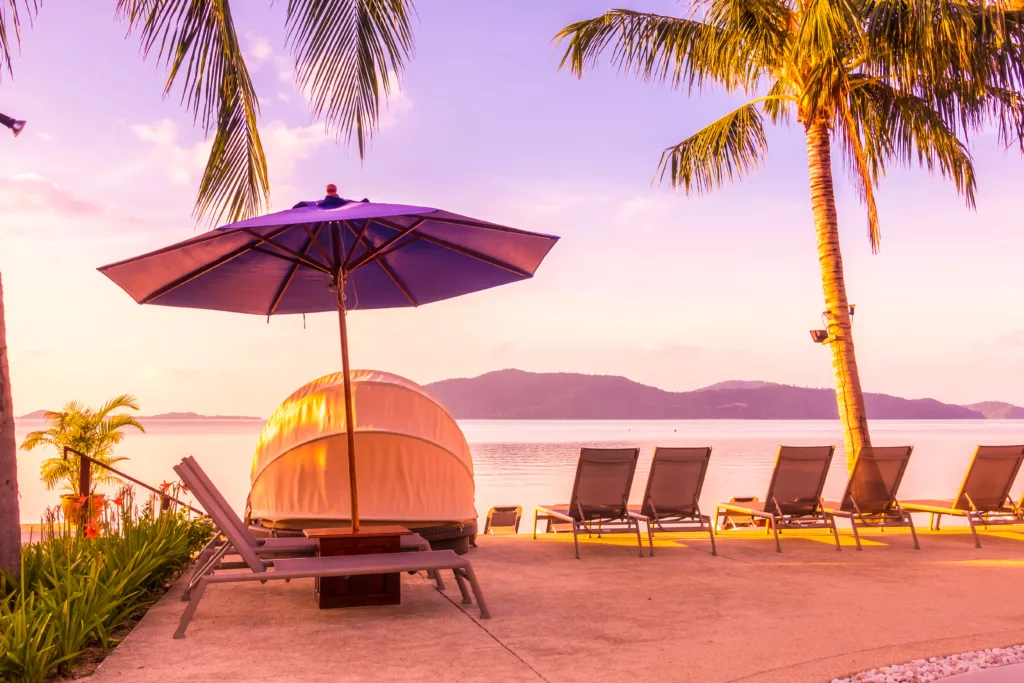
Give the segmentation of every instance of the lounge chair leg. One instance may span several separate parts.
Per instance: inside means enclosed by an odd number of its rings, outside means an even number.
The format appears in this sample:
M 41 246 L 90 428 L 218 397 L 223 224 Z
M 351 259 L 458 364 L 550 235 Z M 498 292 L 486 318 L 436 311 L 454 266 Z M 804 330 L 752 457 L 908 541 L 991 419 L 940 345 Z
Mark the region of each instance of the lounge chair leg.
M 856 520 L 851 517 L 851 526 L 853 534 L 855 539 L 857 551 L 862 551 L 862 546 L 857 528 Z M 834 525 L 834 519 L 833 522 Z
M 536 509 L 535 511 L 534 517 L 533 532 L 533 539 L 536 540 L 537 536 L 538 513 Z
M 782 553 L 777 527 L 774 518 L 767 522 L 770 527 L 772 532 L 773 532 L 776 545 L 776 550 L 778 553 Z
M 829 516 L 829 519 L 832 529 L 836 546 L 836 550 L 840 553 L 842 549 L 841 546 L 837 527 L 834 516 Z M 858 549 L 860 549 L 859 546 L 859 539 L 858 542 Z
M 649 543 L 649 556 L 652 557 L 654 556 L 653 538 L 653 531 L 651 523 L 649 519 L 647 523 L 647 528 Z
M 471 604 L 472 600 L 468 591 L 465 580 L 459 568 L 454 568 L 453 573 L 462 595 L 462 604 Z
M 941 519 L 941 515 L 933 515 L 934 517 L 934 528 L 935 532 L 940 530 Z
M 429 570 L 428 575 L 435 583 L 436 589 L 440 591 L 445 591 L 446 587 L 441 574 L 439 570 Z
M 975 546 L 979 549 L 983 547 L 980 542 L 980 538 L 977 532 L 973 518 L 973 515 L 967 514 L 966 516 L 972 533 L 975 541 Z
M 580 559 L 579 547 L 578 543 L 577 528 L 575 521 L 572 525 L 573 536 L 575 549 L 575 555 L 576 559 Z
M 632 521 L 635 526 L 636 535 L 638 543 L 639 552 L 639 556 L 643 559 L 642 544 L 642 539 L 639 525 L 639 521 L 634 519 Z
M 708 527 L 709 536 L 711 541 L 712 549 L 712 555 L 717 557 L 717 552 L 715 536 L 714 527 L 710 523 L 710 519 L 708 519 L 709 526 Z
M 911 533 L 914 544 L 914 548 L 919 550 L 920 547 L 914 524 L 911 513 L 905 512 L 904 514 L 910 528 Z
M 193 591 L 198 583 L 203 577 L 211 572 L 220 564 L 224 557 L 232 547 L 230 542 L 225 542 L 202 567 L 197 567 L 196 571 L 182 595 L 181 600 L 185 601 L 189 600 Z
M 467 565 L 464 570 L 471 587 L 478 606 L 480 610 L 481 619 L 490 619 L 490 613 L 485 600 L 474 571 L 471 565 Z
M 185 632 L 196 609 L 198 604 L 204 593 L 208 583 L 208 577 L 204 576 L 199 582 L 192 595 L 179 621 L 179 625 L 173 636 L 176 639 L 184 638 Z

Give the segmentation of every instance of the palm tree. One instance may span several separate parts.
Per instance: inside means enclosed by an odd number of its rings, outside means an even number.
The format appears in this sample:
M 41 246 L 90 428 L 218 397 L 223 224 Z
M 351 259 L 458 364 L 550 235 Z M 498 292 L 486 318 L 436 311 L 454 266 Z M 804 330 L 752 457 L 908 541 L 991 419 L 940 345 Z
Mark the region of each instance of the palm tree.
M 214 140 L 194 204 L 196 217 L 215 223 L 254 216 L 269 204 L 268 170 L 257 126 L 259 102 L 240 48 L 229 0 L 114 0 L 115 13 L 140 40 L 144 57 L 153 56 L 167 68 L 165 96 L 180 84 L 182 102 Z M 339 138 L 356 143 L 361 159 L 378 128 L 381 95 L 387 96 L 401 75 L 414 46 L 410 19 L 414 12 L 412 0 L 287 0 L 285 36 L 294 59 L 296 83 L 308 96 L 312 114 Z M 0 0 L 0 78 L 5 70 L 11 76 L 11 46 L 20 44 L 22 23 L 36 14 L 41 0 Z M 0 370 L 0 481 L 16 482 L 16 450 L 12 433 L 9 444 L 4 441 L 4 411 L 12 422 L 9 377 Z M 17 496 L 9 497 L 0 488 L 0 547 L 11 549 L 8 536 L 19 530 Z M 0 551 L 0 570 L 19 571 L 18 554 Z M 3 327 L 3 304 L 0 296 L 0 331 Z
M 180 85 L 181 101 L 214 140 L 201 181 L 195 207 L 196 216 L 215 222 L 241 219 L 259 213 L 269 202 L 268 170 L 258 130 L 259 101 L 242 53 L 229 0 L 113 0 L 115 14 L 140 41 L 144 58 L 154 57 L 168 71 L 164 96 Z M 412 0 L 287 0 L 285 38 L 294 59 L 296 84 L 308 96 L 312 114 L 339 138 L 356 143 L 361 158 L 378 127 L 382 93 L 386 97 L 400 77 L 414 45 L 410 20 L 414 12 Z M 0 0 L 0 69 L 11 73 L 10 48 L 20 42 L 22 24 L 39 10 L 40 0 Z
M 994 122 L 1004 144 L 1016 140 L 1024 148 L 1024 105 L 1019 91 L 1024 78 L 1021 56 L 1024 34 L 1021 12 L 1009 10 L 998 0 L 698 0 L 689 17 L 677 18 L 617 9 L 563 28 L 555 40 L 568 43 L 561 64 L 580 77 L 607 52 L 614 67 L 648 81 L 691 92 L 715 87 L 753 99 L 663 152 L 657 172 L 688 193 L 702 194 L 749 175 L 768 158 L 765 123 L 800 123 L 805 135 L 813 213 L 825 301 L 825 311 L 847 462 L 851 469 L 858 450 L 870 442 L 843 275 L 833 183 L 831 147 L 838 147 L 867 211 L 868 235 L 873 252 L 879 249 L 881 232 L 874 191 L 890 164 L 919 165 L 950 179 L 969 207 L 974 205 L 976 180 L 967 143 L 969 136 Z
M 18 508 L 18 490 L 16 460 L 16 443 L 14 429 L 14 415 L 9 376 L 4 316 L 2 275 L 0 275 L 0 571 L 8 571 L 16 574 L 20 565 L 20 524 Z
M 145 432 L 144 428 L 131 413 L 113 413 L 122 409 L 138 410 L 137 400 L 133 396 L 126 394 L 110 400 L 95 411 L 76 401 L 67 403 L 61 412 L 47 411 L 43 418 L 50 424 L 46 430 L 28 433 L 20 446 L 26 452 L 46 444 L 56 449 L 57 455 L 44 461 L 41 467 L 42 479 L 49 491 L 63 482 L 66 489 L 76 496 L 91 493 L 79 491 L 80 458 L 74 457 L 64 458 L 64 448 L 68 447 L 102 464 L 111 465 L 128 458 L 113 455 L 114 447 L 123 441 L 125 435 L 123 430 L 129 427 Z M 95 464 L 90 464 L 90 478 L 93 483 L 119 483 L 120 479 L 110 471 Z

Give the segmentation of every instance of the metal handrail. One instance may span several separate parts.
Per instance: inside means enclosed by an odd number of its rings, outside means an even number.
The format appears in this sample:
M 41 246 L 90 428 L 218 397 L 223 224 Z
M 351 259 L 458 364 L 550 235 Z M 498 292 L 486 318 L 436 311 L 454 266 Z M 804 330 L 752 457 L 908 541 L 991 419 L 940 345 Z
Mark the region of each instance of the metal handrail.
M 80 458 L 80 463 L 85 464 L 81 461 L 87 461 L 110 471 L 121 477 L 146 489 L 160 496 L 162 500 L 171 500 L 188 509 L 204 516 L 208 516 L 204 511 L 196 509 L 193 505 L 179 500 L 158 489 L 151 486 L 98 460 L 84 454 L 66 445 L 63 449 L 63 460 L 67 459 L 69 453 L 76 455 Z M 81 495 L 88 495 L 91 490 L 91 467 L 80 467 L 79 484 L 79 491 Z

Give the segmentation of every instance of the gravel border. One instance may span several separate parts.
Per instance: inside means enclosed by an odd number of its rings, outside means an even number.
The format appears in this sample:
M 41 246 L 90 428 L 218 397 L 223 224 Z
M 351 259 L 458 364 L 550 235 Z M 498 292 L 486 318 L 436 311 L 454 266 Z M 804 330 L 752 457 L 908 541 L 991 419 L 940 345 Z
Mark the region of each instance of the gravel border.
M 993 648 L 951 655 L 946 657 L 935 657 L 882 667 L 862 672 L 848 677 L 832 679 L 831 683 L 928 683 L 960 674 L 1013 664 L 1024 663 L 1024 644 L 1005 648 Z

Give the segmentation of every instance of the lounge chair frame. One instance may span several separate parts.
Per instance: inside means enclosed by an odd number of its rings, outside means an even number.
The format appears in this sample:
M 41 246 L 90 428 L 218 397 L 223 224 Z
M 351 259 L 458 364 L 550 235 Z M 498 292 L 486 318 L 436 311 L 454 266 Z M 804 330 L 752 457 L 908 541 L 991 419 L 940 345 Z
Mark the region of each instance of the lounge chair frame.
M 766 533 L 771 532 L 774 536 L 776 552 L 782 553 L 779 535 L 780 529 L 814 529 L 818 528 L 831 530 L 837 552 L 842 550 L 834 517 L 824 509 L 821 494 L 836 447 L 829 446 L 825 457 L 817 456 L 812 451 L 821 451 L 823 447 L 792 447 L 782 446 L 779 451 L 764 504 L 760 507 L 737 502 L 720 503 L 716 506 L 715 527 L 722 529 L 722 517 L 728 517 L 730 512 L 766 520 Z M 817 484 L 815 497 L 796 501 L 780 502 L 776 499 L 775 490 L 779 478 L 780 466 L 786 459 L 803 460 L 824 459 L 821 476 Z
M 219 524 L 230 524 L 255 552 L 263 559 L 271 562 L 278 557 L 310 557 L 316 554 L 317 540 L 303 537 L 281 537 L 261 539 L 256 538 L 234 512 L 227 501 L 195 459 L 188 455 L 174 469 L 207 510 L 217 509 L 215 521 Z M 237 569 L 246 567 L 245 562 L 225 561 L 227 555 L 237 555 L 230 541 L 226 540 L 218 546 L 217 542 L 224 534 L 219 526 L 211 540 L 196 557 L 197 571 L 193 573 L 182 599 L 187 601 L 202 575 L 217 569 Z M 401 551 L 431 551 L 431 545 L 419 533 L 400 536 Z M 431 570 L 428 574 L 439 590 L 446 591 L 446 586 L 440 573 Z M 211 549 L 214 553 L 207 558 L 205 554 Z
M 833 516 L 850 520 L 857 551 L 863 550 L 857 526 L 869 528 L 908 527 L 912 536 L 914 548 L 919 550 L 920 546 L 911 513 L 901 507 L 897 499 L 897 493 L 913 450 L 912 446 L 905 447 L 870 447 L 862 448 L 855 463 L 845 492 L 837 504 L 825 503 L 825 510 Z M 854 494 L 855 483 L 861 469 L 865 464 L 885 460 L 902 460 L 893 484 L 888 492 L 888 499 L 883 505 L 868 509 L 862 509 Z
M 1011 489 L 1024 460 L 1024 445 L 1020 446 L 978 446 L 955 499 L 951 500 L 924 500 L 904 501 L 903 508 L 909 511 L 930 513 L 929 530 L 939 531 L 942 515 L 962 517 L 967 520 L 976 548 L 982 548 L 977 528 L 979 525 L 983 527 L 1024 524 L 1024 494 L 1016 504 L 1011 495 Z M 967 491 L 973 472 L 980 462 L 996 459 L 1005 459 L 1015 461 L 1011 464 L 1010 475 L 1004 483 L 999 494 L 992 499 L 1000 501 L 997 507 L 983 504 L 977 505 Z
M 701 514 L 699 503 L 699 499 L 708 468 L 712 447 L 692 448 L 655 448 L 655 449 L 643 499 L 638 510 L 630 511 L 630 516 L 646 524 L 649 543 L 649 556 L 654 557 L 654 528 L 661 532 L 688 532 L 703 531 L 708 532 L 712 547 L 711 555 L 717 555 L 714 527 L 709 516 Z M 700 462 L 701 466 L 695 487 L 694 496 L 690 505 L 678 508 L 658 510 L 652 498 L 651 491 L 659 471 L 659 464 L 668 461 L 681 461 Z
M 190 582 L 188 602 L 173 638 L 182 638 L 208 585 L 213 583 L 260 582 L 325 577 L 345 577 L 374 574 L 426 571 L 433 576 L 446 569 L 452 571 L 462 594 L 463 604 L 472 604 L 474 596 L 482 619 L 491 617 L 474 571 L 468 558 L 461 557 L 451 550 L 324 557 L 292 558 L 265 560 L 251 547 L 239 528 L 228 519 L 223 519 L 223 512 L 215 504 L 208 512 L 220 526 L 221 531 L 227 536 L 227 541 L 214 555 L 222 557 L 231 549 L 240 556 L 243 564 L 251 573 L 224 573 L 222 565 L 214 564 L 209 568 L 197 568 L 198 581 Z M 191 470 L 179 464 L 173 468 L 179 474 L 193 474 Z
M 590 538 L 596 533 L 599 539 L 603 534 L 636 533 L 640 558 L 644 556 L 639 521 L 629 514 L 628 498 L 640 449 L 605 449 L 585 448 L 581 450 L 569 504 L 564 506 L 536 506 L 533 527 L 533 539 L 537 538 L 537 526 L 540 521 L 546 521 L 546 532 L 557 532 L 553 524 L 562 523 L 571 525 L 576 559 L 580 559 L 578 536 L 585 531 Z M 631 459 L 631 467 L 620 503 L 596 505 L 591 505 L 580 500 L 578 494 L 585 463 L 608 463 L 605 458 L 617 456 Z

